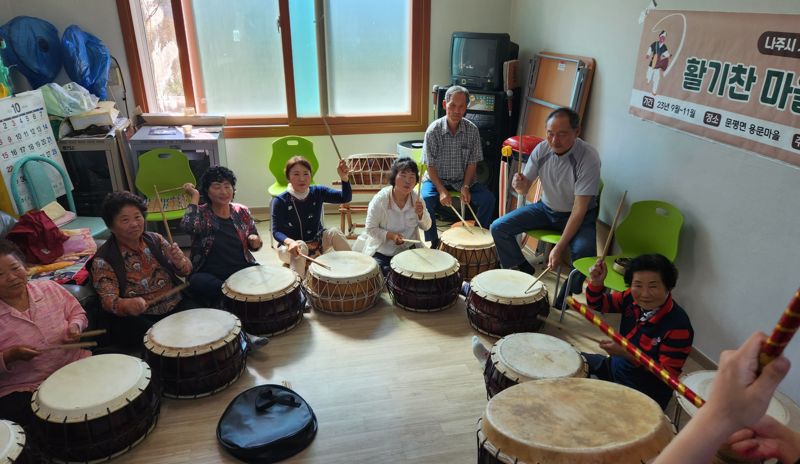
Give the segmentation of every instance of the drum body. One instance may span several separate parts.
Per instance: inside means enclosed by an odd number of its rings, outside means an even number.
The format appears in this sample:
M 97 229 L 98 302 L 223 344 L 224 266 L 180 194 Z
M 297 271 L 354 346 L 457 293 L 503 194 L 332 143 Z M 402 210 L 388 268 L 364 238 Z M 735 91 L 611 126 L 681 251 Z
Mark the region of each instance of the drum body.
M 96 462 L 109 459 L 125 452 L 140 442 L 155 426 L 160 408 L 160 387 L 151 378 L 150 367 L 138 358 L 119 354 L 105 354 L 88 357 L 69 364 L 56 371 L 42 383 L 33 395 L 31 403 L 35 415 L 32 427 L 32 433 L 38 446 L 44 453 L 61 462 Z
M 520 271 L 504 269 L 496 269 L 482 273 L 472 280 L 470 291 L 466 298 L 467 314 L 473 328 L 488 335 L 499 338 L 513 333 L 538 331 L 544 323 L 540 318 L 544 319 L 549 315 L 550 305 L 546 287 L 540 281 L 526 294 L 526 290 L 534 281 L 534 277 Z
M 717 371 L 711 370 L 702 370 L 686 374 L 680 375 L 680 381 L 702 398 L 709 399 L 710 389 Z M 791 419 L 790 413 L 786 406 L 786 403 L 792 401 L 786 397 L 782 398 L 777 391 L 776 394 L 771 400 L 765 413 L 784 425 L 788 425 Z M 736 457 L 726 446 L 718 450 L 713 463 L 718 464 L 753 463 L 759 463 L 759 460 L 743 460 Z M 681 410 L 692 418 L 697 412 L 697 407 L 681 395 L 676 393 L 676 399 Z M 680 426 L 680 419 L 676 418 L 675 422 L 676 426 Z
M 441 234 L 439 249 L 450 254 L 459 261 L 464 280 L 469 281 L 482 272 L 497 268 L 499 263 L 493 238 L 489 230 L 473 227 L 453 227 Z
M 477 441 L 479 464 L 534 464 L 538 463 L 559 464 L 640 464 L 653 458 L 669 443 L 673 436 L 671 425 L 656 402 L 636 390 L 609 382 L 582 378 L 564 378 L 525 382 L 502 391 L 490 400 L 482 417 L 478 422 Z M 614 427 L 605 427 L 609 417 L 614 417 Z
M 391 167 L 397 157 L 397 154 L 379 153 L 370 153 L 368 154 L 355 154 L 348 157 L 346 161 L 352 185 L 357 186 L 361 185 L 368 186 L 385 186 L 390 184 L 389 180 Z
M 442 251 L 425 248 L 418 248 L 403 251 L 392 258 L 391 263 L 391 269 L 387 277 L 387 286 L 395 304 L 409 311 L 428 312 L 443 310 L 452 305 L 457 299 L 462 282 L 459 262 L 449 254 Z
M 223 284 L 222 291 L 224 296 L 223 307 L 241 319 L 245 332 L 258 335 L 274 335 L 286 332 L 297 326 L 303 319 L 303 312 L 305 305 L 305 298 L 300 287 L 300 278 L 294 271 L 280 266 L 259 265 L 245 268 L 231 275 Z
M 565 341 L 549 335 L 534 333 L 515 333 L 502 338 L 492 348 L 491 355 L 486 362 L 484 370 L 484 377 L 486 385 L 487 397 L 491 398 L 501 391 L 520 383 L 534 380 L 576 377 L 588 377 L 588 369 L 585 361 L 578 351 Z
M 33 460 L 26 447 L 27 442 L 25 433 L 21 426 L 12 421 L 4 420 L 0 420 L 0 463 L 21 464 L 32 464 Z
M 373 306 L 384 286 L 384 282 L 380 271 L 374 259 L 361 253 L 352 251 L 333 251 L 322 255 L 315 260 L 329 267 L 327 269 L 314 262 L 309 267 L 303 285 L 305 292 L 315 310 L 336 315 L 350 315 L 362 312 Z
M 145 335 L 145 361 L 151 366 L 154 375 L 163 386 L 163 394 L 168 397 L 177 398 L 194 398 L 211 395 L 225 388 L 237 380 L 245 367 L 247 348 L 245 334 L 242 330 L 240 320 L 234 315 L 224 311 L 208 308 L 197 308 L 173 314 L 157 322 Z

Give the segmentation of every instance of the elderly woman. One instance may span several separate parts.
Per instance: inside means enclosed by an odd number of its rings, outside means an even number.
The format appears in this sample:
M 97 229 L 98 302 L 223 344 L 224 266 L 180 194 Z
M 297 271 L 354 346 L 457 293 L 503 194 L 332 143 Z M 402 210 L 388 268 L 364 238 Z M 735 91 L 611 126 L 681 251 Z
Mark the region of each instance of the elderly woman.
M 273 200 L 271 210 L 271 223 L 273 236 L 281 244 L 278 249 L 278 257 L 303 278 L 305 274 L 306 260 L 302 255 L 310 256 L 333 249 L 339 251 L 351 249 L 345 237 L 337 228 L 325 229 L 322 223 L 323 203 L 341 204 L 350 202 L 353 196 L 348 178 L 349 171 L 345 162 L 341 159 L 337 167 L 337 172 L 342 182 L 342 190 L 338 191 L 325 186 L 311 185 L 311 164 L 301 156 L 294 156 L 288 160 L 284 171 L 289 183 L 286 191 Z
M 413 190 L 419 179 L 419 172 L 416 162 L 407 157 L 397 158 L 390 169 L 390 186 L 384 188 L 373 197 L 369 204 L 366 221 L 366 241 L 363 252 L 376 260 L 385 276 L 388 272 L 392 256 L 413 246 L 403 240 L 416 236 L 417 229 L 428 230 L 432 225 L 432 220 L 420 197 L 414 194 Z
M 33 391 L 52 373 L 65 365 L 82 358 L 90 356 L 90 352 L 83 350 L 48 349 L 63 343 L 77 341 L 88 323 L 86 315 L 77 300 L 60 285 L 47 280 L 28 281 L 23 253 L 14 244 L 6 240 L 0 241 L 0 418 L 12 420 L 26 426 L 32 418 L 30 402 Z
M 99 248 L 90 266 L 94 286 L 99 296 L 103 309 L 118 317 L 111 317 L 110 332 L 112 340 L 125 346 L 141 346 L 143 334 L 156 322 L 170 313 L 194 307 L 194 303 L 188 300 L 182 295 L 172 290 L 181 283 L 178 276 L 190 275 L 193 266 L 176 243 L 170 244 L 159 234 L 145 231 L 146 206 L 142 199 L 128 191 L 109 193 L 102 206 L 102 217 L 112 233 L 111 238 Z
M 222 296 L 221 287 L 225 280 L 237 271 L 258 264 L 251 251 L 261 249 L 262 243 L 249 210 L 246 206 L 232 202 L 235 195 L 236 176 L 229 168 L 216 166 L 207 170 L 200 180 L 199 191 L 191 184 L 185 184 L 184 189 L 192 197 L 181 223 L 182 229 L 192 235 L 191 259 L 194 272 L 189 279 L 191 295 L 201 298 L 207 306 L 218 307 Z M 205 200 L 204 204 L 198 205 L 201 197 Z

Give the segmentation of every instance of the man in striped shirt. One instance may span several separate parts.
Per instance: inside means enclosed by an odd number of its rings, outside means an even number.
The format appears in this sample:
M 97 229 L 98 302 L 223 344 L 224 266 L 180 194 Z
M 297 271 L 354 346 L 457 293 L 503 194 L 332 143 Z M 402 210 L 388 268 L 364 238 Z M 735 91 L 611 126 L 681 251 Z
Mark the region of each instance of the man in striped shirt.
M 691 350 L 694 332 L 687 314 L 672 298 L 671 291 L 677 280 L 677 269 L 666 257 L 657 254 L 640 256 L 633 259 L 625 273 L 624 279 L 629 288 L 623 292 L 605 293 L 603 283 L 608 271 L 601 259 L 590 269 L 589 282 L 586 292 L 587 303 L 590 308 L 605 313 L 613 312 L 622 314 L 619 330 L 620 334 L 676 377 L 680 375 L 684 364 Z M 602 380 L 610 381 L 633 388 L 649 396 L 665 409 L 671 397 L 671 388 L 639 363 L 621 346 L 610 340 L 605 340 L 598 345 L 609 355 L 583 353 L 589 367 L 589 373 Z

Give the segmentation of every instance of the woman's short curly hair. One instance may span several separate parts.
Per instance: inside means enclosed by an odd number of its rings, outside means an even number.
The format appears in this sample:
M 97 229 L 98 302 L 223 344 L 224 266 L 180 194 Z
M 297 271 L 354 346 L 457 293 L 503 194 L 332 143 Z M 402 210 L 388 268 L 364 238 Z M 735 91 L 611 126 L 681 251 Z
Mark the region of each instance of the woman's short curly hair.
M 13 256 L 24 265 L 26 263 L 26 259 L 23 253 L 19 247 L 14 243 L 8 240 L 4 239 L 0 239 L 0 256 Z
M 120 191 L 107 194 L 101 207 L 101 215 L 107 227 L 110 228 L 115 218 L 125 206 L 134 206 L 141 212 L 143 216 L 146 215 L 147 207 L 145 201 L 140 197 L 128 191 Z
M 414 160 L 409 157 L 398 157 L 393 163 L 390 170 L 389 181 L 392 186 L 395 186 L 396 179 L 397 175 L 404 171 L 408 171 L 412 172 L 415 176 L 418 183 L 419 181 L 419 172 L 417 164 Z
M 208 202 L 208 191 L 211 185 L 215 182 L 220 182 L 228 181 L 234 189 L 234 197 L 235 195 L 235 188 L 237 179 L 233 171 L 226 167 L 222 166 L 213 166 L 206 171 L 201 177 L 198 190 L 204 202 Z
M 642 271 L 650 271 L 659 273 L 661 277 L 662 282 L 668 290 L 673 289 L 677 283 L 678 275 L 678 270 L 670 260 L 661 254 L 645 254 L 632 259 L 624 275 L 624 280 L 627 286 L 631 285 L 634 273 Z

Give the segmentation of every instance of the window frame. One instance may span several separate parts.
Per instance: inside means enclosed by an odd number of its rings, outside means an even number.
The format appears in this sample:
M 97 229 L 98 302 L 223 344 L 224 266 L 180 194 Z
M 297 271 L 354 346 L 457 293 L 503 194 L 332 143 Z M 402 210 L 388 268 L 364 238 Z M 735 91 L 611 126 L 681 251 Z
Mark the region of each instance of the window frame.
M 425 131 L 427 124 L 429 94 L 430 20 L 431 0 L 411 0 L 411 13 L 410 24 L 411 51 L 410 64 L 411 104 L 410 113 L 368 116 L 325 116 L 326 120 L 333 134 L 364 134 Z M 298 117 L 296 113 L 294 78 L 289 20 L 289 0 L 278 0 L 287 104 L 287 117 L 245 116 L 228 116 L 224 131 L 225 136 L 230 138 L 271 137 L 289 135 L 326 135 L 327 131 L 321 117 Z M 200 72 L 198 51 L 195 45 L 193 18 L 190 0 L 171 0 L 183 84 L 187 107 L 194 106 L 199 113 L 205 110 L 202 100 L 202 76 Z M 131 75 L 131 85 L 135 101 L 144 111 L 148 112 L 148 102 L 137 40 L 125 40 L 125 50 Z M 136 37 L 130 0 L 116 0 L 123 37 Z M 324 57 L 320 57 L 321 112 L 325 113 L 327 109 L 326 73 Z M 324 22 L 317 20 L 318 51 L 324 56 Z M 318 12 L 324 0 L 316 0 Z

